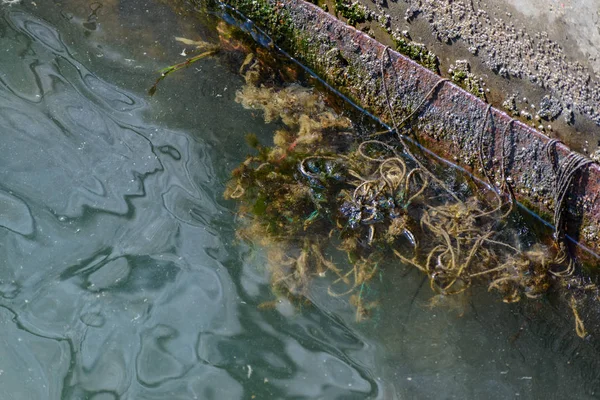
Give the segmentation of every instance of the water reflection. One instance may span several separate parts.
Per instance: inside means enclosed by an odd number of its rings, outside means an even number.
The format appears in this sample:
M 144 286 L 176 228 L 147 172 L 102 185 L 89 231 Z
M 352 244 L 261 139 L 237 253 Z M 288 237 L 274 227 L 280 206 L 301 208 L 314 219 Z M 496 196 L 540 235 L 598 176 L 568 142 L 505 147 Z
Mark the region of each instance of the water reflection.
M 11 55 L 0 59 L 0 129 L 2 133 L 0 167 L 2 186 L 0 194 L 0 257 L 6 267 L 0 271 L 1 317 L 6 337 L 1 346 L 0 377 L 3 389 L 13 398 L 173 399 L 246 398 L 253 392 L 262 397 L 307 396 L 371 392 L 372 386 L 343 351 L 342 341 L 333 336 L 327 346 L 305 341 L 306 337 L 274 328 L 256 309 L 254 304 L 241 300 L 226 264 L 238 264 L 232 244 L 234 226 L 231 212 L 220 200 L 230 161 L 238 163 L 245 149 L 236 147 L 233 135 L 221 135 L 216 125 L 203 128 L 215 111 L 215 94 L 208 91 L 199 99 L 202 125 L 187 124 L 189 132 L 167 128 L 164 123 L 152 123 L 151 114 L 179 118 L 174 111 L 182 105 L 148 103 L 143 96 L 146 88 L 135 84 L 136 70 L 128 90 L 112 85 L 87 68 L 84 54 L 94 54 L 88 43 L 80 43 L 71 33 L 82 17 L 71 11 L 60 10 L 70 18 L 56 18 L 48 9 L 35 12 L 16 7 L 2 8 L 2 24 L 7 32 L 0 39 L 0 46 Z M 223 126 L 244 124 L 265 131 L 265 127 L 245 112 Z M 224 83 L 235 88 L 242 80 L 231 74 Z M 154 60 L 142 68 L 150 78 L 156 69 Z M 314 388 L 307 394 L 303 382 L 309 380 Z M 65 29 L 60 34 L 50 20 Z M 81 28 L 90 30 L 89 17 Z M 258 279 L 264 293 L 266 281 Z M 107 68 L 104 76 L 116 76 Z
M 159 3 L 106 1 L 91 4 L 42 2 L 0 8 L 0 263 L 0 327 L 0 388 L 11 399 L 249 399 L 305 398 L 310 399 L 479 398 L 536 397 L 541 393 L 573 394 L 583 383 L 579 371 L 571 372 L 562 364 L 566 357 L 546 355 L 542 346 L 532 353 L 551 367 L 539 371 L 532 381 L 519 379 L 533 372 L 532 362 L 515 361 L 516 366 L 505 380 L 506 366 L 489 367 L 488 360 L 511 360 L 519 353 L 505 347 L 506 336 L 522 323 L 517 317 L 501 332 L 482 330 L 506 320 L 505 314 L 480 320 L 426 309 L 430 294 L 418 290 L 420 279 L 417 275 L 383 282 L 381 293 L 397 293 L 383 302 L 380 318 L 356 327 L 351 308 L 315 287 L 312 298 L 317 306 L 297 310 L 292 304 L 279 304 L 274 310 L 261 310 L 256 305 L 272 299 L 261 250 L 249 248 L 235 240 L 234 206 L 221 199 L 231 169 L 244 159 L 247 149 L 240 139 L 249 130 L 267 141 L 273 128 L 232 101 L 243 79 L 212 60 L 172 76 L 152 101 L 145 96 L 158 68 L 180 60 L 181 47 L 172 37 L 212 34 Z M 553 381 L 565 383 L 566 390 L 555 386 L 541 387 Z M 480 351 L 472 351 L 472 338 L 477 338 Z M 493 307 L 492 300 L 480 307 Z

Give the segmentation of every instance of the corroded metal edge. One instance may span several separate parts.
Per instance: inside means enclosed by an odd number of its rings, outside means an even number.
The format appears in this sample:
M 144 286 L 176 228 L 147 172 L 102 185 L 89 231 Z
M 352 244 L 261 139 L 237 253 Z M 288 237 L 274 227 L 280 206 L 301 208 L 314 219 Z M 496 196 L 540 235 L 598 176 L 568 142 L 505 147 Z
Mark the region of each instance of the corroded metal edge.
M 312 4 L 301 0 L 223 0 L 227 4 L 236 8 L 272 36 L 274 41 L 334 87 L 385 122 L 391 123 L 389 105 L 397 122 L 416 111 L 412 123 L 418 133 L 418 140 L 424 147 L 464 168 L 478 177 L 486 179 L 478 155 L 482 154 L 487 174 L 495 185 L 499 187 L 503 166 L 505 176 L 510 183 L 518 200 L 548 222 L 553 220 L 557 168 L 572 151 L 562 143 L 549 143 L 550 138 L 536 130 L 512 118 L 450 82 L 440 82 L 440 77 L 353 27 L 349 26 Z M 600 165 L 590 163 L 577 172 L 566 201 L 565 216 L 568 234 L 591 252 L 600 254 Z

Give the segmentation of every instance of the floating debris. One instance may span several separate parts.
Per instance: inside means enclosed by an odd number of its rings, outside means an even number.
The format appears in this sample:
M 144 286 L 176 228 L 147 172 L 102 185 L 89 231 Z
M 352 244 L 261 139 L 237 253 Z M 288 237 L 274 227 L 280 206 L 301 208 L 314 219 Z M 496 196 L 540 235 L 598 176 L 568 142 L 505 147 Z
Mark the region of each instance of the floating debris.
M 214 49 L 215 45 L 202 40 L 194 40 L 182 37 L 175 37 L 175 40 L 183 44 L 191 46 L 195 46 L 196 49 L 201 50 L 207 50 Z
M 200 60 L 216 54 L 220 51 L 220 46 L 203 41 L 197 41 L 181 37 L 175 37 L 175 40 L 184 44 L 194 46 L 197 51 L 202 50 L 202 53 L 189 58 L 180 63 L 166 67 L 160 70 L 160 77 L 156 80 L 154 84 L 148 91 L 149 95 L 153 96 L 157 90 L 158 84 L 170 74 L 187 67 Z M 180 55 L 187 56 L 186 49 L 184 49 Z

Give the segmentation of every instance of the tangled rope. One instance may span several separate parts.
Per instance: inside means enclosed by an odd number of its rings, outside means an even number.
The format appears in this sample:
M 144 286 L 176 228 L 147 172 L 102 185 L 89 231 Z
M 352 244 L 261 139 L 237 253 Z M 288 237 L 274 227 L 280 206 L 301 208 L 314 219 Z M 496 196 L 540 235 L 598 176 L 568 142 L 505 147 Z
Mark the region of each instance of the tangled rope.
M 553 192 L 554 208 L 554 219 L 553 221 L 555 229 L 554 238 L 557 243 L 564 242 L 565 230 L 564 226 L 565 201 L 576 173 L 585 166 L 595 162 L 580 153 L 570 152 L 559 165 L 556 150 L 556 145 L 563 142 L 557 139 L 551 139 L 545 144 L 544 149 L 555 174 L 555 184 Z M 555 152 L 551 151 L 554 146 Z
M 409 147 L 399 129 L 414 117 L 414 116 L 428 100 L 429 98 L 440 85 L 448 81 L 448 79 L 442 78 L 436 82 L 413 111 L 398 124 L 396 123 L 395 114 L 391 105 L 389 97 L 388 89 L 385 77 L 383 53 L 387 54 L 389 60 L 391 63 L 391 57 L 389 54 L 389 47 L 385 45 L 380 61 L 382 80 L 383 87 L 389 114 L 393 124 L 393 131 L 395 131 L 398 139 L 402 145 L 405 151 L 409 156 L 418 166 L 422 171 L 429 175 L 429 178 L 434 181 L 448 192 L 454 199 L 458 201 L 460 200 L 453 191 L 448 188 L 445 183 L 432 173 L 428 169 L 412 152 Z M 389 130 L 384 133 L 390 132 Z
M 565 209 L 565 200 L 574 177 L 578 170 L 594 162 L 594 161 L 580 154 L 572 152 L 564 159 L 559 168 L 559 173 L 557 174 L 554 195 L 555 212 L 554 213 L 555 238 L 558 242 L 563 239 L 565 232 L 563 225 Z

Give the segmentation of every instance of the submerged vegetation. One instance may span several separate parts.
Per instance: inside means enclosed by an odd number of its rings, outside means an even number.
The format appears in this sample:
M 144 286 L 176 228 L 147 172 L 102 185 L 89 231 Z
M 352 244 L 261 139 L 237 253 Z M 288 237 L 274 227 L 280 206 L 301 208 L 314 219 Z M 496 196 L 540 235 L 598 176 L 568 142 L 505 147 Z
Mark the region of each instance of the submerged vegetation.
M 576 171 L 591 161 L 583 157 L 569 156 L 559 166 L 556 178 L 554 223 L 557 229 L 554 241 L 542 242 L 532 234 L 522 237 L 524 231 L 509 182 L 504 178 L 504 160 L 499 175 L 503 191 L 499 191 L 427 156 L 405 138 L 410 121 L 437 87 L 448 79 L 441 79 L 403 121 L 396 123 L 389 100 L 387 104 L 393 129 L 374 133 L 358 133 L 351 121 L 328 106 L 323 96 L 297 84 L 281 84 L 297 78 L 292 69 L 270 67 L 263 50 L 257 49 L 258 57 L 251 53 L 241 62 L 248 48 L 234 33 L 220 25 L 218 46 L 183 38 L 175 39 L 195 47 L 200 54 L 163 70 L 149 93 L 154 94 L 158 83 L 168 75 L 208 56 L 217 56 L 222 60 L 236 61 L 247 84 L 236 94 L 236 100 L 247 108 L 262 111 L 265 122 L 278 124 L 271 146 L 265 146 L 255 135 L 247 134 L 247 143 L 255 150 L 234 172 L 223 196 L 238 201 L 241 224 L 238 237 L 266 248 L 274 293 L 301 301 L 307 299 L 313 278 L 326 278 L 331 296 L 344 298 L 355 308 L 357 321 L 367 318 L 379 303 L 372 287 L 375 279 L 381 279 L 388 269 L 397 264 L 418 270 L 425 275 L 435 296 L 431 304 L 442 304 L 445 297 L 466 295 L 473 284 L 479 283 L 500 294 L 505 302 L 510 303 L 526 298 L 538 299 L 550 291 L 561 293 L 572 313 L 577 334 L 582 338 L 587 335 L 580 307 L 590 299 L 600 299 L 598 287 L 588 279 L 581 278 L 565 244 L 563 232 L 565 199 Z M 488 124 L 487 115 L 478 138 L 479 147 L 478 162 L 486 178 L 484 135 Z M 557 141 L 551 139 L 544 151 L 553 158 L 552 147 Z M 388 99 L 387 86 L 384 79 L 381 86 Z
M 370 282 L 383 273 L 382 265 L 394 258 L 417 269 L 427 276 L 432 290 L 440 296 L 459 295 L 477 281 L 487 285 L 489 290 L 498 292 L 508 304 L 525 298 L 538 298 L 553 288 L 560 291 L 567 288 L 578 336 L 584 337 L 586 332 L 577 307 L 578 299 L 585 291 L 598 291 L 595 285 L 581 282 L 575 275 L 575 262 L 570 258 L 562 241 L 544 245 L 535 238 L 518 238 L 516 233 L 519 222 L 513 197 L 491 189 L 486 185 L 438 166 L 421 154 L 401 135 L 394 135 L 395 131 L 359 138 L 348 118 L 338 115 L 327 106 L 322 96 L 295 83 L 281 87 L 266 79 L 262 64 L 250 55 L 244 63 L 243 70 L 247 83 L 235 98 L 243 107 L 263 111 L 265 122 L 277 122 L 281 127 L 275 132 L 272 146 L 263 146 L 253 134 L 246 139 L 255 152 L 234 170 L 224 197 L 239 201 L 240 214 L 245 222 L 239 232 L 241 238 L 258 243 L 267 249 L 272 282 L 275 292 L 304 298 L 313 278 L 329 276 L 331 296 L 346 296 L 355 307 L 357 320 L 364 319 L 377 304 L 377 299 L 366 299 Z M 325 255 L 337 252 L 345 254 L 349 262 L 339 266 Z M 504 180 L 505 192 L 512 193 L 509 184 Z

